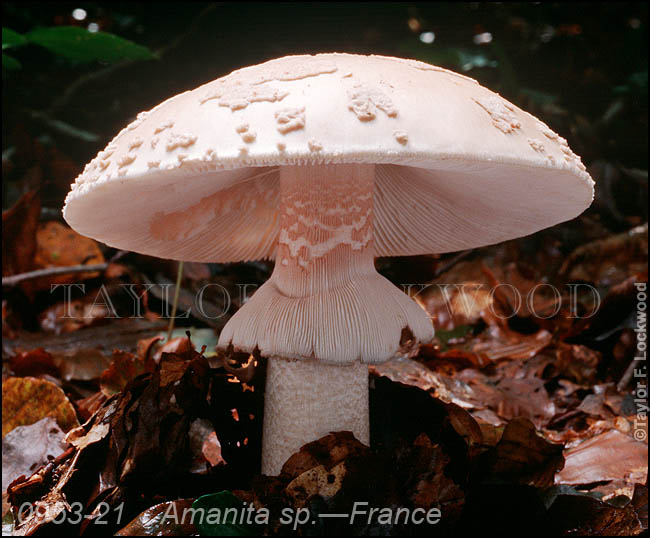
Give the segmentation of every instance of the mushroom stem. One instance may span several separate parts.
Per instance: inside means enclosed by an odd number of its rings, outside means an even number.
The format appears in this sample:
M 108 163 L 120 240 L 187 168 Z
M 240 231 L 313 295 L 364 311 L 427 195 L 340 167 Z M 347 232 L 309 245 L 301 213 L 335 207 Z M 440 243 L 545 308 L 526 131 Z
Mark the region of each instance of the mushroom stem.
M 352 430 L 361 441 L 368 442 L 367 363 L 382 362 L 396 356 L 407 356 L 415 352 L 420 343 L 433 339 L 433 327 L 425 312 L 412 300 L 376 271 L 374 264 L 373 231 L 374 164 L 331 164 L 280 167 L 280 232 L 273 275 L 228 322 L 220 334 L 219 345 L 250 353 L 255 347 L 270 360 L 266 391 L 263 468 L 267 474 L 277 474 L 285 460 L 302 445 L 333 431 Z
M 374 165 L 359 164 L 280 167 L 280 230 L 274 273 L 233 316 L 222 330 L 218 347 L 225 348 L 231 345 L 236 351 L 251 352 L 257 347 L 262 356 L 296 359 L 317 359 L 325 362 L 343 364 L 354 362 L 379 363 L 398 355 L 405 356 L 433 338 L 433 327 L 424 310 L 383 276 L 379 275 L 374 267 L 373 214 Z
M 368 366 L 358 362 L 347 365 L 334 365 L 313 360 L 295 360 L 276 358 L 268 361 L 265 400 L 262 463 L 262 473 L 268 475 L 278 475 L 287 459 L 303 445 L 335 431 L 351 431 L 358 440 L 369 445 L 369 417 Z

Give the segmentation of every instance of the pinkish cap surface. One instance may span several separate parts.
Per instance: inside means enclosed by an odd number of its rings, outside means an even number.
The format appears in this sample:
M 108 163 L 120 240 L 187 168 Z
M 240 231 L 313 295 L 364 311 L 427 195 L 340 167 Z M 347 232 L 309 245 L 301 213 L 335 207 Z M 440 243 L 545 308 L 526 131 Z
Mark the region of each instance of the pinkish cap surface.
M 388 57 L 339 54 L 285 57 L 245 68 L 168 100 L 139 117 L 122 131 L 90 162 L 72 186 L 64 208 L 65 219 L 76 231 L 118 248 L 174 259 L 222 262 L 274 258 L 279 232 L 279 167 L 284 165 L 348 163 L 377 163 L 374 197 L 374 239 L 376 256 L 439 253 L 481 246 L 523 236 L 577 216 L 592 203 L 594 184 L 581 162 L 563 139 L 538 120 L 467 77 L 425 63 Z

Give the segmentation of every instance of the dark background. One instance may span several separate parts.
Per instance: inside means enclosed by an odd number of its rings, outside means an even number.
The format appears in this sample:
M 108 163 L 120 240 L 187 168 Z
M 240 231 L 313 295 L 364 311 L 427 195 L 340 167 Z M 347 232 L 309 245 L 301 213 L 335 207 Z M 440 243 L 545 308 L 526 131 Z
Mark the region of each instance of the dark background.
M 158 53 L 159 60 L 101 65 L 75 65 L 38 47 L 29 46 L 11 51 L 24 68 L 3 74 L 3 208 L 9 206 L 28 188 L 39 187 L 45 208 L 59 209 L 70 183 L 83 166 L 136 114 L 175 94 L 219 77 L 234 69 L 289 54 L 334 51 L 382 54 L 416 58 L 465 73 L 541 118 L 564 137 L 584 161 L 597 181 L 608 174 L 605 197 L 616 199 L 605 212 L 613 230 L 646 221 L 647 165 L 647 3 L 179 3 L 19 3 L 5 2 L 3 6 L 3 26 L 22 33 L 39 26 L 99 24 L 100 29 L 127 38 Z M 35 146 L 42 152 L 55 152 L 59 168 L 25 178 Z M 61 124 L 96 135 L 92 141 L 70 134 Z M 480 45 L 474 43 L 475 34 L 490 32 L 493 41 Z M 89 14 L 83 22 L 75 21 L 70 14 L 79 6 Z M 429 45 L 420 41 L 422 32 L 433 32 L 436 38 Z

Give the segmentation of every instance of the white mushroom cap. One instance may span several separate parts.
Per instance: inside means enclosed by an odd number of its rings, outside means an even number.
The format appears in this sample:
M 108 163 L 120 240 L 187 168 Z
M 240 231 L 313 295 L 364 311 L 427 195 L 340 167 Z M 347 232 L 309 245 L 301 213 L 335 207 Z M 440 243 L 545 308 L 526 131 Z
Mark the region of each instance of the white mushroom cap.
M 243 69 L 167 100 L 150 111 L 142 113 L 100 152 L 73 184 L 64 209 L 65 220 L 78 232 L 119 248 L 172 259 L 222 262 L 274 258 L 279 231 L 279 166 L 326 163 L 376 163 L 374 245 L 376 256 L 440 253 L 491 244 L 526 235 L 577 216 L 592 203 L 593 182 L 581 162 L 563 139 L 539 120 L 467 77 L 425 63 L 388 57 L 339 54 L 285 57 Z

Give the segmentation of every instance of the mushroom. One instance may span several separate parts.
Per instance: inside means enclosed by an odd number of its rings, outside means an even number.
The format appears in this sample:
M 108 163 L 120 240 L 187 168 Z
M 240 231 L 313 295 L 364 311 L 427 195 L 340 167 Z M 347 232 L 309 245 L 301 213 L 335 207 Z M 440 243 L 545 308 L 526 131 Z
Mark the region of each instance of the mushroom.
M 579 215 L 593 200 L 593 181 L 566 141 L 537 119 L 465 76 L 417 61 L 377 56 L 321 54 L 281 58 L 243 69 L 176 96 L 137 116 L 85 169 L 73 185 L 64 209 L 65 220 L 77 231 L 115 247 L 166 258 L 210 262 L 275 259 L 274 273 L 232 317 L 221 332 L 218 346 L 238 352 L 258 352 L 268 358 L 262 467 L 264 474 L 278 474 L 287 458 L 304 444 L 333 431 L 350 430 L 361 442 L 369 443 L 367 364 L 416 353 L 419 345 L 433 339 L 434 329 L 424 310 L 374 269 L 374 257 L 441 253 L 483 246 L 530 234 Z

